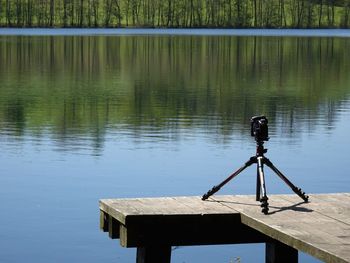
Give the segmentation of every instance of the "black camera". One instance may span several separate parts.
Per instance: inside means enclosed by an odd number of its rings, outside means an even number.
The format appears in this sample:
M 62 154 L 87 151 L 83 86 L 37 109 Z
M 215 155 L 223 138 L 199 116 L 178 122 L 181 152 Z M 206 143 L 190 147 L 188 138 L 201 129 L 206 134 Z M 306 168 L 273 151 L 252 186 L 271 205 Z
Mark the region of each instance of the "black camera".
M 266 117 L 264 116 L 255 116 L 251 118 L 251 136 L 256 138 L 254 139 L 258 142 L 268 141 L 269 140 L 268 133 L 268 121 Z

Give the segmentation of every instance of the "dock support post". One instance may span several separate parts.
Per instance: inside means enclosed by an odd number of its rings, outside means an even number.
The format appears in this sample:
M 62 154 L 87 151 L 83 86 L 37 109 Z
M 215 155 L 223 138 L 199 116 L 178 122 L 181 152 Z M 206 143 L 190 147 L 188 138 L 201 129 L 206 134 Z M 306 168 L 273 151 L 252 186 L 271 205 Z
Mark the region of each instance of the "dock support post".
M 265 262 L 268 263 L 297 263 L 298 261 L 298 250 L 295 249 L 276 240 L 276 241 L 266 243 L 266 257 Z
M 170 263 L 171 259 L 171 246 L 163 245 L 153 245 L 155 246 L 138 247 L 137 250 L 137 256 L 136 263 Z

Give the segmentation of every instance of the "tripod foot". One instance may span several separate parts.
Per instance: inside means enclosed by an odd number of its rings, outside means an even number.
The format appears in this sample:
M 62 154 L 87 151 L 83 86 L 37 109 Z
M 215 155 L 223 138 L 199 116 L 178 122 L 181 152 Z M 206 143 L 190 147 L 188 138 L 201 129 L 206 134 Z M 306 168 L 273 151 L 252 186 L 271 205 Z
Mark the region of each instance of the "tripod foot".
M 210 195 L 207 193 L 203 195 L 201 199 L 203 201 L 207 200 L 208 199 Z
M 306 193 L 302 191 L 301 188 L 296 187 L 292 189 L 296 194 L 304 200 L 305 203 L 306 201 L 306 204 L 309 200 L 309 196 L 305 194 Z
M 203 201 L 206 200 L 212 195 L 217 192 L 220 188 L 219 186 L 215 186 L 205 194 L 202 196 L 202 199 Z
M 266 215 L 267 215 L 269 210 L 268 205 L 269 205 L 268 201 L 268 197 L 266 196 L 262 197 L 260 200 L 261 204 L 262 212 L 263 213 Z

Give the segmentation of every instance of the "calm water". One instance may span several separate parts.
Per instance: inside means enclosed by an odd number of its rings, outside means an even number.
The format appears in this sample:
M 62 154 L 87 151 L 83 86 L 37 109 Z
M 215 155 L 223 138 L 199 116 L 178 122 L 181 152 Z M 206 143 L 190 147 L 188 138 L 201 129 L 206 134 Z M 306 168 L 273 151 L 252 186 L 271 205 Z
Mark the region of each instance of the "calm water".
M 255 153 L 255 142 L 250 136 L 249 117 L 258 114 L 268 115 L 271 140 L 267 144 L 269 158 L 296 184 L 309 193 L 350 192 L 350 181 L 348 161 L 350 109 L 350 37 L 309 37 L 305 37 L 205 35 L 193 31 L 195 35 L 37 36 L 0 36 L 0 198 L 1 202 L 0 231 L 0 262 L 135 262 L 135 250 L 120 248 L 118 241 L 112 240 L 98 230 L 99 219 L 98 200 L 102 198 L 192 195 L 201 195 L 223 179 Z M 264 245 L 238 245 L 230 246 L 179 247 L 173 251 L 173 262 L 238 262 L 262 262 L 264 257 Z M 255 194 L 255 169 L 251 168 L 221 190 L 221 194 Z M 290 193 L 289 189 L 270 172 L 266 171 L 268 193 Z M 301 263 L 318 261 L 301 253 Z

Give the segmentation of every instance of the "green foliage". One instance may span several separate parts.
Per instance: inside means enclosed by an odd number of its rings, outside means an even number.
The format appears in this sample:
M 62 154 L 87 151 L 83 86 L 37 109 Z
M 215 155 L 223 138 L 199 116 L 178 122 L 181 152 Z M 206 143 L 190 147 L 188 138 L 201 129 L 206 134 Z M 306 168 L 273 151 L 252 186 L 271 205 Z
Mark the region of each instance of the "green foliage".
M 350 0 L 331 1 L 325 0 L 175 0 L 50 0 L 0 0 L 0 26 L 15 27 L 135 27 L 242 27 L 272 28 L 293 27 L 301 28 L 324 27 L 349 27 Z

